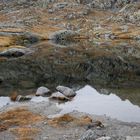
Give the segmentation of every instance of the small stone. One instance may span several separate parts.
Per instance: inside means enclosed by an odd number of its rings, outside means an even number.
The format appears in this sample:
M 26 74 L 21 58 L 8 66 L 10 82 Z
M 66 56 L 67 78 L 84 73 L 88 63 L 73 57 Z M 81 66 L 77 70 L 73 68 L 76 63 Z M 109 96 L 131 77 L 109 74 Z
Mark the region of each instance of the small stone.
M 36 96 L 42 96 L 49 95 L 50 94 L 50 90 L 48 88 L 41 86 L 43 87 L 40 87 L 37 89 Z
M 73 90 L 68 87 L 62 86 L 57 86 L 56 89 L 60 92 L 67 97 L 72 97 L 76 95 L 76 94 Z

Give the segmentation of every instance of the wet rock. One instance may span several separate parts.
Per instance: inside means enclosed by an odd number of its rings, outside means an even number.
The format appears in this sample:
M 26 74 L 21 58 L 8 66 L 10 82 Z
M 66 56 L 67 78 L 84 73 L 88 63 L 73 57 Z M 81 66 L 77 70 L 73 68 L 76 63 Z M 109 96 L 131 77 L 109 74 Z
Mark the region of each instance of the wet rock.
M 7 57 L 18 57 L 22 56 L 27 52 L 23 49 L 16 48 L 13 48 L 6 50 L 0 53 L 0 56 Z
M 36 96 L 45 96 L 46 94 L 46 96 L 50 94 L 50 90 L 48 88 L 41 86 L 43 87 L 39 87 L 36 92 Z
M 50 97 L 50 99 L 53 99 L 64 100 L 62 101 L 67 100 L 67 101 L 70 100 L 69 98 L 65 96 L 61 93 L 60 92 L 57 92 L 53 93 Z
M 57 86 L 56 89 L 60 92 L 67 97 L 72 97 L 76 95 L 76 94 L 73 90 L 68 87 L 62 86 Z

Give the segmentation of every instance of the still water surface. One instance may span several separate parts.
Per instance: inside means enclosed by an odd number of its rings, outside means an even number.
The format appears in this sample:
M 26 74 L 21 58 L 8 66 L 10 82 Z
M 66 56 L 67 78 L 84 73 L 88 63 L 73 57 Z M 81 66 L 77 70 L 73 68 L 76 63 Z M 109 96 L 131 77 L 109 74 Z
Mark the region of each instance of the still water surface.
M 127 122 L 140 122 L 140 107 L 136 105 L 134 105 L 128 100 L 127 99 L 123 101 L 121 98 L 114 94 L 107 95 L 101 94 L 98 92 L 92 87 L 87 85 L 83 88 L 77 91 L 77 96 L 71 101 L 64 104 L 58 105 L 62 109 L 61 113 L 67 113 L 72 111 L 75 110 L 82 112 L 85 112 L 90 114 L 103 115 L 109 116 L 113 118 L 117 118 L 119 120 Z

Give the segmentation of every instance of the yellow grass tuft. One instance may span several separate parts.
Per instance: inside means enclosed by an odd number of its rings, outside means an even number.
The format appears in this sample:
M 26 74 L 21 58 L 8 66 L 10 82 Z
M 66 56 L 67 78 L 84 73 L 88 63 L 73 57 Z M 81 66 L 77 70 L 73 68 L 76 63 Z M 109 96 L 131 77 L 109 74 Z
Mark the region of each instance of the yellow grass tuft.
M 71 124 L 69 123 L 80 126 L 84 126 L 92 123 L 92 119 L 88 116 L 84 116 L 77 118 L 72 116 L 68 114 L 64 114 L 63 116 L 58 117 L 48 120 L 48 124 L 51 126 L 56 127 L 61 127 L 65 126 L 66 128 L 66 125 Z

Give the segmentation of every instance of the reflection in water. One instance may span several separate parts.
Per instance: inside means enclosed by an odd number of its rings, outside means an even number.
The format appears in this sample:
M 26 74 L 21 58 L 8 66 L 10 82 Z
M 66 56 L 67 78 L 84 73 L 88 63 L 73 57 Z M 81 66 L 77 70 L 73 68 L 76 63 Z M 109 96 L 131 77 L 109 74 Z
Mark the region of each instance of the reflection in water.
M 62 111 L 59 113 L 68 113 L 74 111 L 72 110 L 76 110 L 80 112 L 83 112 L 91 114 L 102 115 L 106 115 L 116 119 L 128 122 L 140 122 L 140 107 L 137 106 L 132 104 L 129 100 L 126 100 L 122 101 L 119 97 L 114 94 L 107 95 L 103 94 L 99 94 L 95 89 L 88 85 L 83 88 L 79 90 L 76 92 L 77 94 L 72 101 L 61 104 L 58 105 L 59 108 L 62 108 Z M 9 97 L 0 97 L 0 109 L 8 104 L 10 105 L 15 103 L 11 102 Z M 32 102 L 37 102 L 35 103 L 44 102 L 49 102 L 48 97 L 33 97 L 31 101 Z
M 75 110 L 82 112 L 85 112 L 91 114 L 101 115 L 105 115 L 109 116 L 113 118 L 118 118 L 116 119 L 128 122 L 140 122 L 140 109 L 138 106 L 134 105 L 128 100 L 122 101 L 119 97 L 114 94 L 106 95 L 100 94 L 93 88 L 89 86 L 86 86 L 78 91 L 77 90 L 77 95 L 73 100 L 73 101 L 65 103 L 66 104 L 57 105 L 62 109 L 61 113 L 67 113 L 72 111 Z

